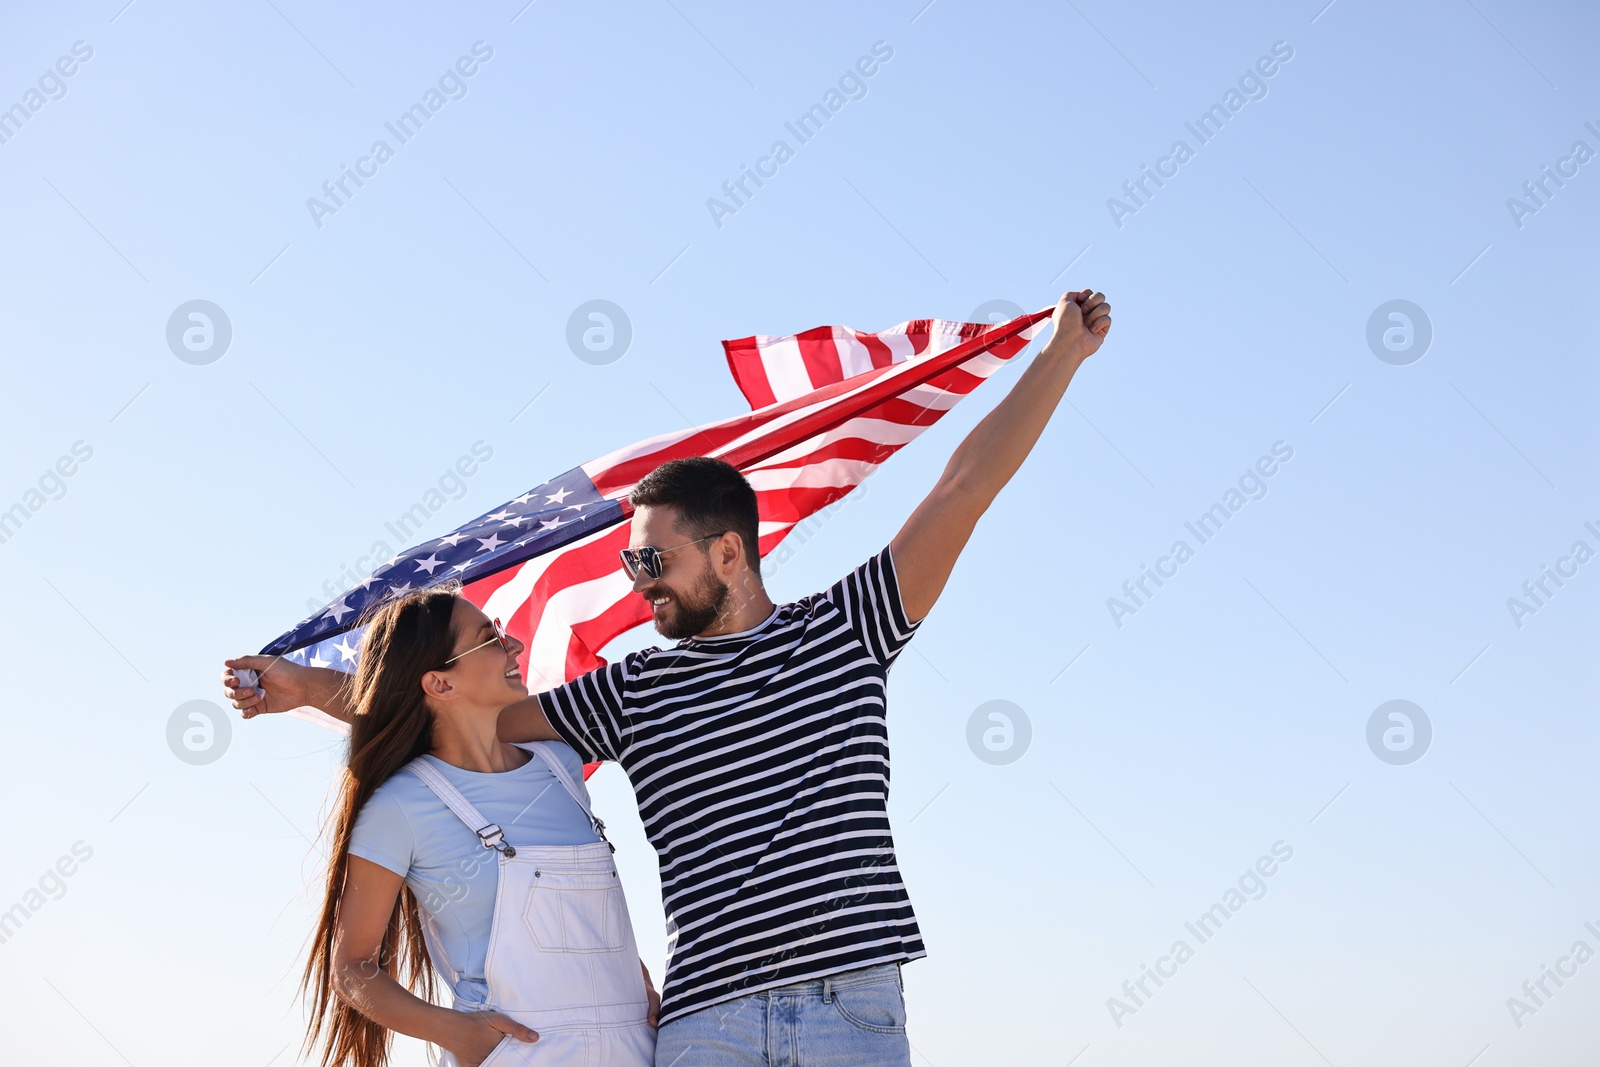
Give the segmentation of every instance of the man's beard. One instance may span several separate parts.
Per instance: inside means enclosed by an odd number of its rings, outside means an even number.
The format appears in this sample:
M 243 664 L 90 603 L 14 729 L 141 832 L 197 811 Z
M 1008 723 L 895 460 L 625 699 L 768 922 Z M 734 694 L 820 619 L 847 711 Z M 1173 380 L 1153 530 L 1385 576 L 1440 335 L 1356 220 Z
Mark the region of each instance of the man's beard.
M 675 640 L 693 637 L 713 624 L 722 612 L 729 594 L 729 586 L 709 572 L 700 578 L 692 592 L 692 600 L 682 599 L 671 593 L 668 608 L 671 613 L 655 623 L 656 630 L 664 637 Z

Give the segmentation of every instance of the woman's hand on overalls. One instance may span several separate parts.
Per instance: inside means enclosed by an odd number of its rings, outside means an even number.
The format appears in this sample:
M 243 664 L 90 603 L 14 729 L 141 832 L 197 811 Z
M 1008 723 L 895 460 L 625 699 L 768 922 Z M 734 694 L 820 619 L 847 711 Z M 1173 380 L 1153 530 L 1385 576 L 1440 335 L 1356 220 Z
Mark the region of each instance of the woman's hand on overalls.
M 647 1021 L 651 1027 L 658 1027 L 661 998 L 654 986 L 648 969 L 641 959 L 641 967 L 645 985 L 647 990 L 648 1008 Z
M 498 1012 L 481 1011 L 466 1014 L 462 1033 L 456 1044 L 448 1047 L 460 1067 L 478 1067 L 494 1050 L 506 1035 L 525 1042 L 536 1042 L 539 1037 L 536 1031 Z

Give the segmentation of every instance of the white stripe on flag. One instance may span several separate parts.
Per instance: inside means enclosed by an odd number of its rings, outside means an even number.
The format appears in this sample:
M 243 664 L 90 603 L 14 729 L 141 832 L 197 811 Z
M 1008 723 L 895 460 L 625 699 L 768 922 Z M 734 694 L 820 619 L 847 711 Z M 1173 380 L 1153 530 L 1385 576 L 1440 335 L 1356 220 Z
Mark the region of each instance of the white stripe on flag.
M 551 595 L 546 603 L 540 625 L 534 635 L 528 653 L 530 668 L 536 663 L 548 686 L 560 685 L 566 678 L 566 660 L 574 625 L 591 620 L 623 601 L 632 591 L 632 582 L 619 567 L 618 572 L 562 588 Z
M 959 324 L 951 323 L 944 320 L 936 320 L 929 331 L 928 343 L 918 359 L 929 359 L 948 351 L 966 340 L 960 334 Z
M 889 348 L 893 361 L 897 363 L 911 358 L 915 354 L 913 344 L 910 338 L 904 333 L 887 333 L 879 335 L 879 339 Z
M 847 327 L 834 328 L 834 339 L 839 352 L 843 376 L 847 378 L 872 370 L 874 366 L 867 345 L 857 338 L 854 332 Z
M 757 492 L 771 492 L 800 487 L 810 488 L 827 487 L 854 487 L 868 475 L 876 465 L 858 459 L 836 458 L 799 467 L 791 467 L 769 470 L 751 470 L 746 473 L 746 478 Z
M 769 384 L 777 400 L 782 401 L 806 394 L 814 388 L 799 350 L 797 338 L 790 336 L 760 346 L 759 351 Z
M 946 411 L 953 408 L 966 394 L 943 389 L 929 384 L 922 384 L 901 393 L 900 398 L 924 408 L 940 411 Z M 959 365 L 965 370 L 966 363 Z
M 857 439 L 886 446 L 899 446 L 914 440 L 926 427 L 863 417 L 857 417 L 836 428 L 775 455 L 754 468 L 747 469 L 746 474 L 771 468 L 791 466 L 823 448 L 840 440 Z

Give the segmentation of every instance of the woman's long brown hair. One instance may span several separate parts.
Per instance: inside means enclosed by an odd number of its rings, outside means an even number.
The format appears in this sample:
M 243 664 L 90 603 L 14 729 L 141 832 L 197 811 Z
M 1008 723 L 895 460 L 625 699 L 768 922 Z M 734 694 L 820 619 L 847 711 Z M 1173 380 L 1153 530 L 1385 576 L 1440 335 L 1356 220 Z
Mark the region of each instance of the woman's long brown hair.
M 450 626 L 457 590 L 453 587 L 435 587 L 384 603 L 368 618 L 357 669 L 350 682 L 352 718 L 348 763 L 341 781 L 330 828 L 333 840 L 320 918 L 313 935 L 310 954 L 301 982 L 301 993 L 311 997 L 311 1020 L 304 1050 L 309 1053 L 323 1041 L 323 1067 L 385 1067 L 390 1055 L 392 1032 L 356 1011 L 340 993 L 345 977 L 335 973 L 334 957 L 341 896 L 347 875 L 351 834 L 357 816 L 379 786 L 432 746 L 432 716 L 419 681 L 425 672 L 438 669 L 454 645 Z M 382 941 L 378 965 L 405 988 L 433 1003 L 437 980 L 424 942 L 417 900 L 404 885 Z

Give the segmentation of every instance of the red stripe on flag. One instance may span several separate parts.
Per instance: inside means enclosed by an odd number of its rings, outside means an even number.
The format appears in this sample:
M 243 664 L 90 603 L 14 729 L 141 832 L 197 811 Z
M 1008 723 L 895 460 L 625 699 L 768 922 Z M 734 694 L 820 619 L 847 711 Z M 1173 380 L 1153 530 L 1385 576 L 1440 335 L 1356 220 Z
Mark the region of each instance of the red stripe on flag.
M 781 492 L 768 494 L 762 509 L 762 517 L 765 521 L 774 522 L 797 523 L 850 492 L 855 485 L 811 486 L 792 487 Z
M 853 436 L 823 445 L 805 455 L 780 463 L 750 468 L 745 472 L 747 476 L 757 471 L 776 471 L 799 470 L 834 459 L 842 459 L 876 465 L 883 461 L 903 446 Z
M 759 353 L 759 347 L 755 336 L 723 341 L 727 362 L 737 385 L 753 410 L 776 403 L 776 397 L 772 389 Z
M 927 350 L 931 338 L 932 320 L 922 319 L 924 320 L 912 320 L 908 325 L 904 335 L 911 341 L 914 355 L 919 355 Z
M 493 593 L 519 573 L 521 567 L 511 567 L 474 580 L 462 586 L 462 594 L 474 605 L 482 608 Z
M 594 660 L 599 661 L 598 651 L 617 635 L 637 626 L 650 622 L 652 617 L 649 606 L 642 597 L 630 593 L 593 618 L 579 622 L 573 628 L 574 637 L 584 645 L 594 647 Z M 572 671 L 573 657 L 579 654 L 579 650 L 569 646 L 568 657 L 569 677 L 577 676 Z M 585 667 L 576 672 L 581 674 L 593 667 Z
M 893 353 L 886 342 L 882 341 L 879 335 L 852 331 L 857 339 L 866 349 L 874 367 L 886 367 L 891 365 L 894 361 Z
M 844 376 L 833 327 L 823 326 L 804 331 L 796 336 L 796 344 L 813 387 L 842 380 Z

